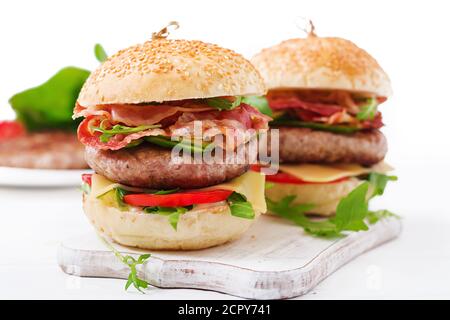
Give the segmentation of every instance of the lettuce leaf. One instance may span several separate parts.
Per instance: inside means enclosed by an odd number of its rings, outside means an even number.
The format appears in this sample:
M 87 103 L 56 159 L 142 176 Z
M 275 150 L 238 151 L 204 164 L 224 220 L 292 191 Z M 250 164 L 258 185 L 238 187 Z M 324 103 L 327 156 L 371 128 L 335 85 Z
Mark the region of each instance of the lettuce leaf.
M 75 67 L 66 67 L 59 71 L 45 83 L 37 87 L 26 90 L 17 94 L 10 98 L 9 102 L 16 113 L 18 120 L 23 123 L 29 131 L 33 131 L 47 129 L 63 129 L 75 131 L 80 121 L 74 121 L 72 118 L 73 109 L 82 86 L 90 73 L 89 71 Z

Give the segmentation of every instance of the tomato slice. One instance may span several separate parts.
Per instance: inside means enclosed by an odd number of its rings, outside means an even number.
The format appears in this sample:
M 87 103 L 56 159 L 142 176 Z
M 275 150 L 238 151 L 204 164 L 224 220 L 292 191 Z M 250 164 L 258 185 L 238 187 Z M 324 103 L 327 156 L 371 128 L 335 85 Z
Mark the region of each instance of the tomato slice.
M 271 182 L 277 183 L 296 184 L 324 184 L 337 183 L 342 182 L 348 180 L 348 177 L 341 178 L 333 181 L 327 182 L 311 182 L 302 180 L 294 176 L 287 173 L 279 172 L 277 174 L 273 175 L 266 175 L 266 181 Z M 260 172 L 261 170 L 261 166 L 259 165 L 252 165 L 250 170 Z
M 155 194 L 132 194 L 124 196 L 124 202 L 130 205 L 143 207 L 150 206 L 175 207 L 180 207 L 198 204 L 214 203 L 226 200 L 234 191 L 218 189 L 217 190 L 205 191 L 187 191 L 170 194 L 161 195 Z
M 92 174 L 82 174 L 82 181 L 90 186 L 92 185 Z
M 11 139 L 22 136 L 26 133 L 25 129 L 21 123 L 16 121 L 0 121 L 0 141 L 5 140 Z

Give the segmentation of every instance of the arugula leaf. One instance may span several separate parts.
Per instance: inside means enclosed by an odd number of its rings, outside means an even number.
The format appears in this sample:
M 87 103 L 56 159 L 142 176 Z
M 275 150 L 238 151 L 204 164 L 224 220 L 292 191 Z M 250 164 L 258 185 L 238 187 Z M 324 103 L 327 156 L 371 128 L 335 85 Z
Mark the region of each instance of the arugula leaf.
M 125 190 L 121 188 L 114 188 L 115 196 L 119 209 L 122 210 L 126 209 L 128 207 L 126 203 L 125 203 L 123 199 L 124 197 L 128 192 Z
M 230 207 L 231 214 L 234 216 L 247 219 L 254 219 L 255 215 L 252 205 L 250 202 L 248 202 L 244 195 L 234 192 L 228 197 L 227 201 Z
M 367 219 L 370 224 L 374 224 L 380 220 L 385 218 L 394 217 L 398 219 L 402 218 L 401 217 L 393 213 L 388 210 L 378 210 L 376 211 L 369 211 L 368 216 L 367 214 Z
M 169 222 L 174 229 L 177 230 L 177 227 L 180 215 L 181 215 L 187 212 L 187 211 L 192 210 L 193 206 L 179 207 L 164 207 L 157 206 L 153 207 L 146 207 L 143 209 L 145 213 L 163 215 L 168 217 Z
M 195 141 L 186 141 L 182 139 L 180 140 L 173 140 L 169 137 L 161 136 L 150 136 L 145 138 L 146 141 L 164 148 L 172 149 L 173 147 L 178 146 L 187 152 L 192 153 L 203 153 L 210 149 L 210 148 L 214 147 L 214 143 L 208 143 L 206 142 L 202 144 L 196 144 Z
M 130 273 L 127 281 L 125 285 L 125 290 L 129 290 L 127 289 L 132 285 L 140 292 L 144 294 L 144 291 L 141 289 L 148 289 L 148 283 L 144 280 L 143 280 L 138 277 L 137 268 L 138 265 L 142 265 L 147 262 L 147 261 L 151 256 L 151 254 L 142 254 L 136 259 L 130 255 L 123 255 L 117 250 L 105 239 L 98 234 L 98 236 L 103 243 L 110 249 L 119 260 L 130 268 Z
M 102 200 L 103 203 L 107 206 L 117 207 L 118 208 L 122 211 L 126 210 L 128 208 L 127 204 L 123 201 L 124 195 L 128 194 L 128 192 L 127 191 L 123 189 L 118 187 L 110 190 L 104 193 L 97 196 L 98 199 Z
M 80 121 L 74 121 L 72 118 L 73 109 L 80 90 L 85 81 L 89 77 L 90 72 L 86 70 L 74 67 L 66 67 L 59 71 L 46 82 L 39 86 L 24 91 L 17 94 L 10 98 L 9 102 L 16 113 L 18 120 L 26 126 L 27 130 L 32 131 L 47 129 L 69 129 L 75 131 Z
M 270 182 L 266 181 L 265 184 L 265 188 L 264 186 L 265 190 L 267 190 L 273 188 L 275 185 L 275 183 Z
M 369 184 L 368 182 L 364 182 L 356 188 L 340 201 L 337 207 L 335 217 L 331 220 L 336 226 L 336 230 L 340 231 L 345 230 L 353 231 L 368 230 L 368 228 L 364 221 L 368 213 L 368 203 L 366 199 L 367 191 L 368 193 Z
M 267 99 L 263 96 L 245 96 L 243 97 L 242 98 L 242 103 L 248 104 L 249 105 L 257 109 L 262 113 L 268 116 L 272 117 L 273 113 L 269 106 Z
M 361 107 L 361 111 L 357 113 L 356 118 L 359 120 L 372 120 L 374 119 L 377 112 L 377 108 L 378 104 L 377 100 L 374 98 L 370 98 L 367 100 L 367 104 Z
M 88 195 L 89 193 L 90 195 L 91 190 L 91 186 L 90 188 L 89 184 L 83 182 L 82 184 L 81 182 L 81 186 L 80 188 L 82 192 Z
M 383 218 L 392 217 L 399 217 L 388 210 L 368 211 L 368 199 L 367 194 L 369 190 L 369 183 L 377 190 L 372 197 L 383 193 L 387 181 L 392 180 L 396 180 L 396 177 L 388 177 L 380 174 L 376 174 L 377 179 L 372 178 L 372 182 L 365 182 L 361 184 L 340 201 L 337 207 L 335 217 L 331 218 L 325 218 L 318 220 L 314 220 L 307 217 L 305 213 L 313 208 L 313 205 L 293 205 L 292 202 L 296 199 L 294 195 L 285 197 L 280 202 L 275 202 L 270 199 L 266 198 L 268 208 L 271 212 L 291 221 L 301 227 L 307 232 L 313 235 L 321 237 L 335 237 L 344 236 L 344 231 L 356 231 L 369 230 L 365 220 L 370 224 L 375 223 Z M 379 186 L 373 185 L 373 183 Z
M 102 63 L 103 62 L 107 60 L 108 56 L 102 45 L 97 43 L 94 48 L 94 53 L 97 60 Z
M 164 190 L 159 190 L 155 192 L 154 193 L 154 194 L 159 195 L 163 195 L 175 193 L 179 191 L 181 189 L 179 188 L 174 188 L 176 189 Z
M 236 96 L 235 98 L 234 96 L 234 101 L 231 101 L 227 99 L 219 97 L 211 98 L 206 99 L 206 103 L 211 107 L 220 110 L 220 111 L 225 110 L 231 110 L 237 107 L 241 104 L 242 100 L 242 96 Z
M 106 129 L 104 125 L 104 124 L 103 120 L 98 127 L 94 125 L 91 129 L 91 130 L 102 133 L 99 138 L 101 142 L 106 143 L 114 136 L 118 134 L 128 134 L 135 133 L 147 130 L 161 127 L 161 125 L 143 125 L 135 127 L 130 127 L 122 125 L 115 125 L 110 129 Z
M 326 219 L 318 221 L 314 221 L 306 217 L 304 213 L 311 210 L 315 205 L 305 204 L 294 205 L 291 203 L 295 200 L 296 196 L 292 195 L 291 196 L 287 196 L 278 202 L 273 201 L 267 197 L 266 200 L 269 211 L 295 223 L 297 225 L 303 228 L 306 232 L 316 236 L 329 237 L 334 237 L 339 235 L 334 224 Z
M 279 126 L 298 127 L 331 132 L 338 133 L 348 133 L 348 134 L 356 132 L 360 130 L 359 128 L 355 127 L 348 126 L 342 125 L 333 125 L 321 123 L 311 122 L 307 122 L 296 120 L 279 119 L 275 119 L 268 124 L 271 126 L 277 127 Z
M 368 180 L 373 187 L 373 192 L 371 198 L 375 197 L 376 196 L 380 196 L 384 194 L 384 191 L 388 181 L 397 181 L 399 177 L 395 176 L 388 176 L 384 174 L 373 172 L 369 174 L 368 179 Z
M 135 140 L 126 145 L 124 148 L 132 148 L 138 146 L 143 143 L 143 139 L 137 139 L 139 140 Z

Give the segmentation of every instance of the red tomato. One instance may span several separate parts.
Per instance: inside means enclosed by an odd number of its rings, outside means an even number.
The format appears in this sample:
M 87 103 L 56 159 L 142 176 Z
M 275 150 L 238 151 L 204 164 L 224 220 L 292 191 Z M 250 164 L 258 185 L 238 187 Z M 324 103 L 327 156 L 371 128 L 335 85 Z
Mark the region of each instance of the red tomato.
M 234 191 L 226 190 L 217 189 L 219 190 L 203 191 L 187 191 L 163 195 L 153 194 L 132 194 L 124 196 L 124 202 L 134 206 L 144 206 L 142 207 L 151 206 L 174 207 L 180 207 L 198 204 L 214 203 L 226 200 Z
M 21 123 L 16 121 L 0 121 L 0 141 L 14 138 L 19 137 L 25 134 L 25 129 Z
M 82 181 L 90 186 L 92 185 L 92 174 L 82 174 Z

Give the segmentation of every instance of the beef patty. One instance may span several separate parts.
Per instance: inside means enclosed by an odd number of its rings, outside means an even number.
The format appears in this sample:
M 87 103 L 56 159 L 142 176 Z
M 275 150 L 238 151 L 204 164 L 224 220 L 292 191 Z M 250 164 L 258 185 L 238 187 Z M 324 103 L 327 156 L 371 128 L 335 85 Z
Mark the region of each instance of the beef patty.
M 248 157 L 248 148 L 245 148 L 245 155 L 243 163 L 234 163 L 230 164 L 217 162 L 215 163 L 177 163 L 171 162 L 171 150 L 147 144 L 131 148 L 126 148 L 115 151 L 107 150 L 100 150 L 87 146 L 85 154 L 86 160 L 91 168 L 100 174 L 113 181 L 130 186 L 141 187 L 153 189 L 170 189 L 177 188 L 188 189 L 206 187 L 222 183 L 244 174 L 249 168 L 249 162 L 257 156 Z
M 60 131 L 49 131 L 45 132 L 30 133 L 24 136 L 10 139 L 0 142 L 0 166 L 40 169 L 84 169 L 89 167 L 84 159 L 84 146 L 78 141 L 75 133 Z
M 387 142 L 385 136 L 378 130 L 363 131 L 351 134 L 338 134 L 324 131 L 312 130 L 307 128 L 279 127 L 279 142 L 280 162 L 289 163 L 357 163 L 363 165 L 372 165 L 383 160 L 387 151 Z

